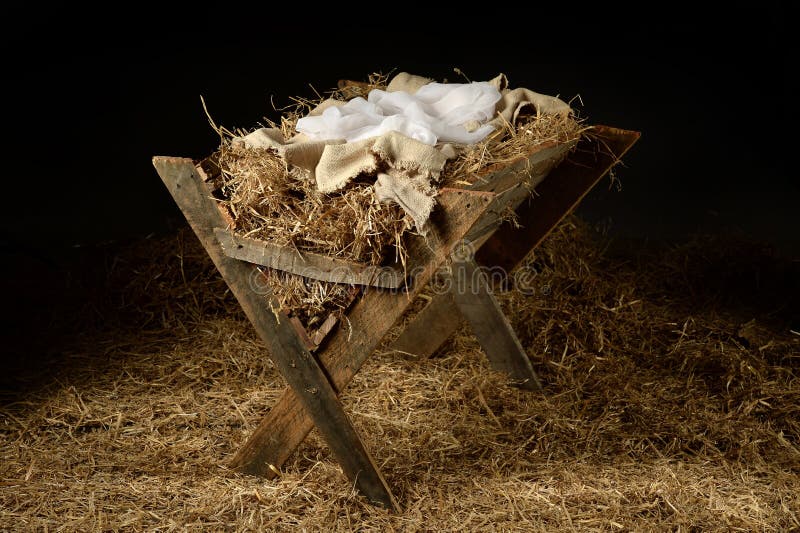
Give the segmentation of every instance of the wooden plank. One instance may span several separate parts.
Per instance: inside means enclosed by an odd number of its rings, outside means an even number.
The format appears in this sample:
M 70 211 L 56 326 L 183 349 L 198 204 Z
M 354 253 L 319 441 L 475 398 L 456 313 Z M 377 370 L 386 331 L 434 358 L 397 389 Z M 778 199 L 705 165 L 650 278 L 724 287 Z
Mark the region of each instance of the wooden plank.
M 596 126 L 581 139 L 575 151 L 546 178 L 536 189 L 536 196 L 517 210 L 518 222 L 523 227 L 519 229 L 507 224 L 498 229 L 477 252 L 478 263 L 498 266 L 509 272 L 535 248 L 565 216 L 571 212 L 602 177 L 612 169 L 640 137 L 640 133 L 606 126 Z
M 550 143 L 538 146 L 533 152 L 486 176 L 469 189 L 495 192 L 497 196 L 485 215 L 469 232 L 464 239 L 477 249 L 532 193 L 533 189 L 544 180 L 554 167 L 560 163 L 575 146 L 578 141 L 562 143 Z
M 269 350 L 273 362 L 294 391 L 293 397 L 319 429 L 335 457 L 349 478 L 369 500 L 395 510 L 399 508 L 390 490 L 338 400 L 337 394 L 315 358 L 303 345 L 288 320 L 279 321 L 269 308 L 267 298 L 252 289 L 249 278 L 256 267 L 226 256 L 213 233 L 214 228 L 222 226 L 222 218 L 208 194 L 207 187 L 190 159 L 157 157 L 153 161 L 159 174 L 228 285 Z
M 230 257 L 251 263 L 284 271 L 310 278 L 335 283 L 365 285 L 389 288 L 399 288 L 404 282 L 402 271 L 388 266 L 373 266 L 315 253 L 299 251 L 295 248 L 279 246 L 260 240 L 240 236 L 222 227 L 214 229 L 214 234 L 220 243 L 225 254 Z
M 317 346 L 309 335 L 303 324 L 301 322 L 296 316 L 289 317 L 285 312 L 281 312 L 282 319 L 288 320 L 306 349 L 313 352 Z
M 429 357 L 434 354 L 454 330 L 458 328 L 464 319 L 456 309 L 450 291 L 442 294 L 436 294 L 432 300 L 421 310 L 391 345 L 390 349 L 423 357 Z
M 337 390 L 344 388 L 386 334 L 432 277 L 451 250 L 482 215 L 494 196 L 490 193 L 479 193 L 462 190 L 443 189 L 438 197 L 438 205 L 432 214 L 428 239 L 413 235 L 408 239 L 409 271 L 416 274 L 407 293 L 367 287 L 362 298 L 355 303 L 347 316 L 349 325 L 337 328 L 331 336 L 326 347 L 319 354 L 319 359 Z M 287 388 L 278 402 L 261 422 L 246 444 L 241 448 L 231 462 L 233 468 L 248 473 L 273 477 L 276 471 L 289 457 L 313 427 L 313 423 L 292 388 Z M 429 240 L 435 240 L 440 246 L 429 246 Z
M 313 343 L 318 347 L 322 342 L 333 329 L 338 322 L 337 316 L 331 312 L 322 324 L 312 335 L 311 339 Z
M 475 240 L 478 262 L 484 265 L 498 265 L 508 273 L 526 257 L 580 201 L 611 168 L 618 163 L 623 156 L 641 135 L 637 132 L 597 125 L 593 129 L 596 140 L 582 139 L 572 154 L 558 165 L 535 190 L 536 194 L 528 203 L 523 203 L 517 211 L 520 222 L 527 222 L 524 227 L 518 229 L 510 224 L 503 225 L 501 230 Z M 430 330 L 424 341 L 424 349 L 409 349 L 405 351 L 423 354 L 432 346 L 439 347 L 455 332 L 461 322 L 443 323 L 443 327 Z M 455 315 L 455 308 L 447 294 L 437 294 L 428 306 L 437 309 L 437 315 Z M 412 331 L 425 331 L 425 317 L 421 314 L 405 326 Z M 530 223 L 540 210 L 542 218 L 540 223 Z M 552 194 L 559 194 L 560 202 L 548 199 Z M 470 233 L 476 232 L 480 225 L 480 221 Z
M 472 258 L 453 263 L 451 291 L 456 307 L 467 320 L 494 369 L 505 372 L 511 376 L 515 385 L 527 390 L 541 390 L 541 385 L 533 369 L 531 362 L 494 296 L 486 275 Z

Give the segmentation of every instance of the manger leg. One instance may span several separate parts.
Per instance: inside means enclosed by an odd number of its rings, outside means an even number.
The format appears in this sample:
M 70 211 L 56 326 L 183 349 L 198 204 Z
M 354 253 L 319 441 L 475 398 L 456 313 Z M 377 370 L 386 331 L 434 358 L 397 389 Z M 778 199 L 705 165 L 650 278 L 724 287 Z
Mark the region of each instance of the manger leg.
M 471 257 L 453 263 L 452 292 L 456 306 L 469 324 L 494 369 L 505 372 L 511 376 L 517 386 L 524 389 L 538 391 L 542 388 L 528 356 L 500 307 L 493 294 L 486 275 Z
M 405 295 L 399 294 L 392 295 L 381 291 L 369 291 L 354 306 L 348 315 L 348 321 L 360 334 L 351 337 L 349 328 L 344 324 L 339 325 L 328 342 L 318 354 L 320 363 L 325 369 L 334 387 L 340 391 L 349 383 L 377 346 L 391 326 L 391 315 L 403 313 L 401 308 L 407 304 Z M 294 390 L 290 386 L 285 391 L 245 444 L 232 459 L 231 467 L 242 472 L 272 478 L 314 427 L 314 423 Z
M 591 137 L 581 139 L 575 152 L 557 166 L 536 188 L 536 195 L 517 209 L 521 229 L 505 223 L 481 245 L 476 255 L 481 264 L 501 267 L 510 272 L 538 245 L 622 157 L 639 138 L 639 133 L 605 126 L 596 126 Z M 391 347 L 397 350 L 424 356 L 432 355 L 457 329 L 461 322 L 457 308 L 449 296 L 438 294 L 406 327 Z M 438 323 L 434 329 L 429 326 L 434 323 Z
M 154 164 L 162 179 L 266 346 L 274 363 L 296 395 L 298 401 L 309 418 L 319 429 L 345 473 L 369 500 L 398 511 L 398 505 L 382 476 L 338 400 L 337 394 L 316 359 L 303 345 L 301 340 L 287 320 L 279 321 L 270 309 L 266 297 L 253 289 L 251 279 L 255 266 L 227 257 L 213 234 L 215 228 L 226 227 L 222 217 L 191 160 L 179 158 L 154 158 Z
M 310 420 L 319 430 L 346 475 L 370 501 L 396 511 L 400 509 L 386 482 L 344 410 L 333 387 L 314 356 L 304 349 L 299 340 L 282 354 L 273 350 L 273 360 L 293 391 L 298 402 Z
M 456 307 L 451 292 L 436 293 L 430 302 L 413 318 L 395 341 L 391 344 L 390 348 L 397 351 L 416 355 L 422 357 L 431 357 L 441 346 L 459 327 L 463 323 L 463 318 Z

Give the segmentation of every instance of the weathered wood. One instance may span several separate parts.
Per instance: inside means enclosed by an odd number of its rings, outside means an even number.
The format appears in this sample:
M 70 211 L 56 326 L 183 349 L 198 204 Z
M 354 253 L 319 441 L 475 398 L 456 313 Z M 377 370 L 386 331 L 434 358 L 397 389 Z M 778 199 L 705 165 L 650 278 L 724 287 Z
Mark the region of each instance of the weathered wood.
M 497 195 L 479 221 L 474 224 L 464 239 L 476 250 L 502 224 L 504 219 L 524 201 L 531 193 L 531 189 L 541 182 L 556 165 L 561 162 L 576 143 L 557 143 L 551 142 L 534 147 L 531 151 L 505 166 L 499 165 L 495 168 L 488 168 L 483 176 L 471 186 L 470 190 L 494 191 Z M 455 306 L 450 292 L 443 292 L 436 295 L 406 327 L 400 335 L 391 345 L 390 349 L 425 357 L 432 356 L 462 322 L 463 318 Z
M 338 318 L 335 314 L 331 313 L 322 324 L 312 335 L 311 339 L 313 343 L 318 347 L 322 342 L 333 329 L 338 322 Z
M 267 298 L 253 290 L 250 277 L 256 267 L 226 256 L 213 233 L 214 228 L 222 226 L 222 217 L 209 196 L 206 186 L 190 159 L 157 157 L 152 161 L 165 184 L 263 341 L 267 346 L 273 361 L 294 392 L 293 397 L 317 427 L 346 474 L 369 500 L 395 510 L 399 508 L 390 490 L 338 400 L 337 394 L 315 357 L 304 347 L 288 320 L 279 321 L 269 308 Z
M 215 228 L 214 233 L 227 256 L 251 263 L 284 271 L 310 278 L 335 283 L 365 285 L 389 288 L 399 288 L 404 281 L 402 271 L 388 266 L 374 266 L 316 253 L 299 251 L 295 248 L 280 246 L 260 240 L 239 236 L 224 228 Z
M 409 271 L 414 273 L 413 281 L 407 293 L 366 287 L 363 297 L 355 303 L 347 316 L 348 324 L 343 324 L 333 332 L 326 347 L 319 355 L 320 362 L 338 391 L 346 386 L 385 335 L 431 278 L 453 248 L 481 216 L 494 197 L 491 193 L 473 192 L 462 190 L 442 189 L 438 198 L 439 205 L 432 215 L 428 239 L 437 241 L 439 246 L 432 247 L 422 237 L 412 236 L 408 240 Z M 276 469 L 282 465 L 305 438 L 314 425 L 292 387 L 286 389 L 279 400 L 231 462 L 233 468 L 248 473 L 273 477 Z
M 500 230 L 474 240 L 479 264 L 497 266 L 509 272 L 519 264 L 531 250 L 535 248 L 580 201 L 611 168 L 616 165 L 641 135 L 637 132 L 602 126 L 594 126 L 593 131 L 594 140 L 585 138 L 581 140 L 573 153 L 552 170 L 535 190 L 535 195 L 517 209 L 518 221 L 524 225 L 520 229 L 508 224 L 503 225 Z M 424 354 L 432 346 L 439 347 L 454 333 L 460 323 L 443 323 L 443 327 L 430 330 L 424 341 L 425 350 L 410 348 L 408 352 Z M 438 294 L 428 306 L 436 308 L 438 316 L 455 312 L 448 295 Z M 405 327 L 413 332 L 425 330 L 424 316 L 420 314 Z M 470 233 L 476 232 L 480 221 Z M 399 338 L 405 338 L 404 332 Z
M 317 347 L 317 343 L 314 343 L 301 321 L 295 316 L 289 317 L 285 312 L 281 312 L 283 320 L 288 320 L 306 349 L 313 352 Z
M 533 369 L 531 362 L 495 298 L 486 275 L 472 258 L 461 261 L 453 261 L 451 291 L 455 304 L 462 316 L 466 318 L 489 361 L 495 370 L 502 371 L 510 375 L 515 385 L 527 390 L 541 390 L 541 385 Z
M 573 210 L 585 196 L 620 160 L 639 138 L 641 133 L 604 126 L 594 126 L 589 134 L 582 137 L 575 151 L 557 167 L 550 174 L 536 189 L 537 194 L 517 210 L 517 221 L 523 227 L 519 229 L 507 224 L 498 229 L 477 252 L 478 263 L 497 266 L 509 272 L 557 226 L 559 222 Z
M 442 294 L 437 294 L 415 317 L 391 345 L 390 349 L 423 357 L 429 357 L 435 353 L 454 330 L 458 328 L 463 321 L 463 316 L 456 310 L 450 291 Z
M 477 249 L 526 199 L 530 197 L 534 188 L 541 183 L 556 165 L 561 162 L 574 147 L 577 141 L 561 143 L 548 143 L 535 147 L 531 152 L 484 176 L 469 188 L 473 190 L 481 190 L 495 192 L 497 196 L 483 217 L 471 229 L 464 239 Z

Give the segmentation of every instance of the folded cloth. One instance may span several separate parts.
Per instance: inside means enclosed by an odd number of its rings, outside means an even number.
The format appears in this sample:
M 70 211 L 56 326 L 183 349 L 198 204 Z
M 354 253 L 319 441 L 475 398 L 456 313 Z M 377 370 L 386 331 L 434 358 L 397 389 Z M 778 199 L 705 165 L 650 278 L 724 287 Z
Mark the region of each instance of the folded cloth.
M 429 184 L 431 180 L 437 180 L 448 158 L 456 155 L 444 145 L 441 149 L 427 145 L 396 132 L 390 131 L 378 137 L 351 143 L 328 145 L 320 157 L 315 176 L 318 189 L 324 193 L 331 193 L 342 189 L 359 174 L 372 174 L 382 166 L 419 177 Z
M 322 112 L 301 118 L 295 128 L 311 140 L 320 141 L 335 139 L 345 139 L 348 143 L 378 136 L 390 131 L 395 131 L 428 145 L 433 145 L 439 142 L 451 142 L 463 144 L 473 144 L 482 140 L 495 128 L 490 125 L 482 125 L 495 116 L 495 106 L 501 98 L 500 92 L 489 82 L 475 82 L 466 84 L 452 84 L 428 83 L 418 88 L 415 93 L 399 90 L 393 91 L 371 90 L 366 100 L 360 96 L 345 103 L 329 103 Z M 466 128 L 465 124 L 476 125 L 477 127 Z
M 435 200 L 429 191 L 423 191 L 417 184 L 425 186 L 424 180 L 415 180 L 403 175 L 394 175 L 382 173 L 378 173 L 374 188 L 377 199 L 382 202 L 395 202 L 413 219 L 418 230 L 424 235 L 427 231 L 426 225 L 435 204 Z
M 262 148 L 275 150 L 283 159 L 287 165 L 292 165 L 309 171 L 312 176 L 327 145 L 341 143 L 341 140 L 321 141 L 310 141 L 303 135 L 297 135 L 286 141 L 280 128 L 260 128 L 242 137 L 233 138 L 233 143 L 241 143 L 250 148 Z

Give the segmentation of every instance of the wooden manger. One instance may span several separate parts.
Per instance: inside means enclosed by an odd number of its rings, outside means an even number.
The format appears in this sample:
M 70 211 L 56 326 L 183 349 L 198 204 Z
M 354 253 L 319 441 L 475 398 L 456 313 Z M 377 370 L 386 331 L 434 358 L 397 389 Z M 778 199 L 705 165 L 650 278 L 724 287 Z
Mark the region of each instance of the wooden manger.
M 369 269 L 311 254 L 275 249 L 259 241 L 243 239 L 229 232 L 230 219 L 214 198 L 218 170 L 211 159 L 198 162 L 179 157 L 155 157 L 152 163 L 267 348 L 269 355 L 289 386 L 231 462 L 232 467 L 241 472 L 272 478 L 315 426 L 319 430 L 346 475 L 371 502 L 399 511 L 398 504 L 338 398 L 339 394 L 444 263 L 450 261 L 451 291 L 435 295 L 407 326 L 391 347 L 397 351 L 430 356 L 466 319 L 494 369 L 506 372 L 514 385 L 534 392 L 542 389 L 531 362 L 492 293 L 482 267 L 498 267 L 510 273 L 580 201 L 639 138 L 639 133 L 605 126 L 593 126 L 578 141 L 537 145 L 509 164 L 486 169 L 480 181 L 465 189 L 441 189 L 427 239 L 411 234 L 406 243 L 412 279 L 405 279 L 400 271 L 390 267 Z M 268 286 L 259 282 L 263 266 L 308 273 L 324 280 L 354 284 L 344 326 L 332 315 L 310 330 L 293 317 L 272 311 Z M 516 211 L 518 226 L 503 222 L 510 208 Z M 475 253 L 461 253 L 466 242 Z

